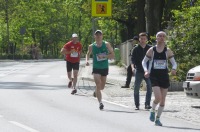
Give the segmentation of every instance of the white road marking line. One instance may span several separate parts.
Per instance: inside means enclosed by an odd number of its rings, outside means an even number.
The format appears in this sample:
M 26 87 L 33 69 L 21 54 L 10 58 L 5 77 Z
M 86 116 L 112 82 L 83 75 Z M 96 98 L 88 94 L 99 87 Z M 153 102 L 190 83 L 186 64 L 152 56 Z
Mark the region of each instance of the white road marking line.
M 119 106 L 127 108 L 130 108 L 128 106 L 116 103 L 105 100 L 102 101 L 105 102 Z
M 102 99 L 103 102 L 107 102 L 107 103 L 115 105 L 126 108 L 131 108 L 128 106 L 117 103 L 112 102 L 104 99 Z M 97 100 L 97 98 L 95 97 L 91 97 L 93 98 Z
M 36 130 L 27 126 L 17 122 L 13 121 L 8 121 L 11 123 L 17 126 L 29 131 L 30 132 L 40 132 Z

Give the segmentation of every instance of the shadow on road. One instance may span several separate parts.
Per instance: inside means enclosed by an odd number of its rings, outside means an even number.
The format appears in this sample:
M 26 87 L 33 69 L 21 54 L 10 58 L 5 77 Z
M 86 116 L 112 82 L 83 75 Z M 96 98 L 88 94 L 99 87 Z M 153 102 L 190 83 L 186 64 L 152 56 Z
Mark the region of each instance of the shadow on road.
M 185 127 L 181 127 L 169 126 L 163 126 L 163 127 L 177 129 L 187 130 L 200 131 L 200 129 L 194 128 Z
M 38 83 L 24 82 L 0 82 L 0 89 L 21 89 L 21 90 L 25 89 L 40 90 L 56 90 L 63 89 L 67 89 L 69 88 L 65 85 L 55 85 L 41 84 L 37 82 Z M 81 92 L 83 88 L 85 90 L 90 90 L 94 91 L 95 87 L 96 86 L 78 86 L 78 88 Z
M 136 113 L 138 112 L 127 111 L 115 110 L 104 109 L 103 111 L 108 112 L 112 112 L 125 113 Z
M 181 111 L 175 110 L 165 110 L 162 112 L 167 112 L 174 113 L 179 112 Z
M 56 90 L 63 89 L 67 89 L 66 85 L 48 85 L 48 84 L 46 85 L 37 83 L 23 82 L 0 82 L 0 89 L 15 89 L 24 90 L 28 89 L 35 90 Z
M 193 108 L 200 109 L 200 106 L 190 106 Z
M 95 90 L 96 86 L 89 86 L 91 85 L 87 86 L 88 85 L 80 86 L 79 84 L 78 89 L 91 90 Z
M 86 94 L 88 93 L 82 93 L 84 94 L 79 93 L 75 93 L 77 94 L 73 94 L 77 96 L 89 97 L 90 96 Z

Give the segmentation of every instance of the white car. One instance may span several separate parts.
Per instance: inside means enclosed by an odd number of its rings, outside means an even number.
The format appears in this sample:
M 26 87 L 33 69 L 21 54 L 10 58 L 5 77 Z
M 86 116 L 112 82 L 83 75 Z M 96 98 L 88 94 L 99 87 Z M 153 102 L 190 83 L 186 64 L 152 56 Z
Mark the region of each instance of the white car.
M 183 83 L 183 87 L 185 92 L 188 97 L 199 98 L 200 98 L 200 65 L 198 66 L 197 66 L 189 70 L 186 77 L 186 81 L 184 82 Z

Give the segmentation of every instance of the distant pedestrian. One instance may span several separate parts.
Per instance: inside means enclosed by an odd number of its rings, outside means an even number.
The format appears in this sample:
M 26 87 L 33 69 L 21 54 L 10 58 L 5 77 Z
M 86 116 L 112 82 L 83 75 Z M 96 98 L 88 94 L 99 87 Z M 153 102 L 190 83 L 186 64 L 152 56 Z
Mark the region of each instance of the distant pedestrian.
M 157 45 L 154 46 L 148 50 L 144 59 L 143 60 L 142 64 L 145 72 L 144 76 L 147 78 L 150 76 L 151 83 L 155 98 L 152 104 L 152 108 L 150 114 L 150 119 L 153 123 L 155 120 L 155 125 L 162 126 L 162 123 L 160 122 L 160 118 L 163 111 L 165 105 L 165 101 L 169 86 L 170 86 L 170 82 L 168 72 L 168 62 L 167 60 L 169 59 L 172 65 L 172 69 L 171 71 L 172 75 L 176 75 L 176 70 L 177 66 L 176 61 L 175 61 L 173 52 L 167 47 L 165 42 L 166 38 L 166 33 L 162 31 L 161 31 L 156 34 Z M 156 110 L 156 106 L 159 104 L 158 110 L 157 111 L 157 115 L 155 115 Z M 147 66 L 147 62 L 150 61 L 150 64 L 148 68 Z
M 70 88 L 72 87 L 73 89 L 71 93 L 71 94 L 75 94 L 77 91 L 76 87 L 77 79 L 79 68 L 80 58 L 82 49 L 82 45 L 81 44 L 78 40 L 78 35 L 74 33 L 73 35 L 72 33 L 72 37 L 71 41 L 67 42 L 63 47 L 61 50 L 61 53 L 66 56 L 66 61 L 67 73 L 69 81 L 68 86 Z M 73 71 L 73 79 L 72 76 L 72 69 Z
M 121 86 L 121 88 L 130 88 L 130 86 L 131 80 L 134 74 L 133 73 L 131 66 L 131 58 L 134 47 L 137 46 L 138 42 L 138 36 L 134 36 L 133 39 L 133 48 L 131 49 L 129 54 L 130 62 L 129 66 L 127 67 L 127 71 L 126 82 L 124 86 Z
M 88 50 L 86 56 L 86 66 L 90 65 L 89 64 L 89 60 L 91 52 L 93 55 L 93 71 L 92 71 L 94 79 L 96 85 L 96 89 L 94 94 L 95 94 L 98 100 L 99 104 L 99 108 L 101 111 L 104 107 L 103 103 L 102 102 L 102 97 L 101 90 L 103 90 L 105 86 L 106 81 L 109 69 L 108 59 L 113 59 L 114 57 L 114 53 L 110 43 L 106 41 L 103 41 L 103 34 L 101 30 L 96 30 L 94 34 L 95 42 L 90 45 L 89 44 Z
M 146 33 L 144 32 L 143 32 L 139 34 L 139 44 L 133 49 L 132 58 L 131 57 L 132 61 L 131 68 L 132 66 L 132 71 L 135 72 L 134 92 L 134 99 L 136 110 L 139 110 L 140 104 L 140 98 L 139 96 L 140 88 L 142 80 L 145 80 L 146 84 L 146 90 L 147 90 L 146 94 L 145 105 L 145 109 L 151 109 L 151 107 L 150 105 L 152 92 L 151 83 L 149 78 L 145 78 L 144 75 L 144 70 L 142 66 L 142 61 L 146 54 L 146 53 L 151 46 L 147 44 L 148 37 Z
M 32 57 L 33 59 L 37 59 L 38 61 L 38 55 L 39 49 L 37 48 L 39 48 L 35 43 L 32 48 Z

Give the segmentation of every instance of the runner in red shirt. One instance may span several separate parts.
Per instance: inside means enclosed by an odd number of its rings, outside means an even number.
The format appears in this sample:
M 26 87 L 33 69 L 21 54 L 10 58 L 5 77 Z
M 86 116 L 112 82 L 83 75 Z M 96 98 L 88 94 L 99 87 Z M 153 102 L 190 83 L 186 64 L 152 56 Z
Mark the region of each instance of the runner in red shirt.
M 75 94 L 77 92 L 76 87 L 78 73 L 79 69 L 80 57 L 82 49 L 82 45 L 81 44 L 78 40 L 78 35 L 76 34 L 72 34 L 72 40 L 66 43 L 61 50 L 61 53 L 65 55 L 66 57 L 66 61 L 67 73 L 69 81 L 68 85 L 69 89 L 71 86 L 73 89 L 71 93 L 71 94 Z M 75 78 L 72 78 L 72 68 L 73 70 L 73 77 Z

